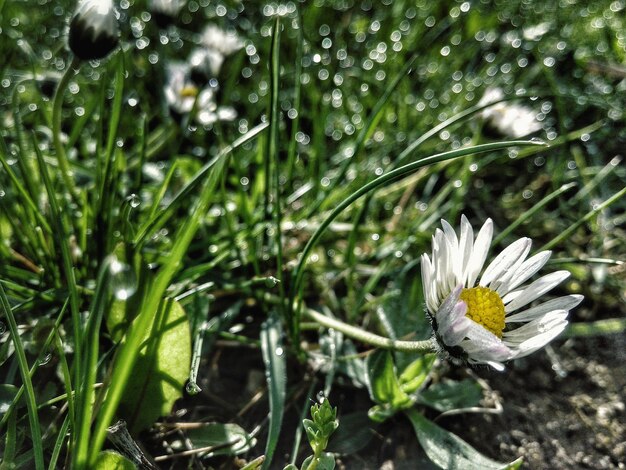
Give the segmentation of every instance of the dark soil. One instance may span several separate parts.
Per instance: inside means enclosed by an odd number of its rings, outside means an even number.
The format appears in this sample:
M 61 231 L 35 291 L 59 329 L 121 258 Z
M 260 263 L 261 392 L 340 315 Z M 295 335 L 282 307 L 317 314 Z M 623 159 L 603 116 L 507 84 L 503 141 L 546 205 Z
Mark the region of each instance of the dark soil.
M 524 460 L 523 469 L 626 469 L 626 366 L 626 338 L 622 333 L 593 338 L 578 338 L 556 341 L 551 350 L 538 352 L 529 357 L 509 364 L 505 372 L 500 373 L 487 368 L 469 371 L 451 366 L 448 374 L 461 379 L 469 373 L 480 379 L 486 388 L 483 404 L 486 409 L 503 408 L 500 413 L 467 413 L 437 418 L 437 414 L 429 414 L 439 425 L 455 433 L 484 454 L 501 462 L 510 462 L 521 456 Z M 258 392 L 264 390 L 264 373 L 258 350 L 218 347 L 202 384 L 204 390 L 199 396 L 189 397 L 181 403 L 190 411 L 180 420 L 236 422 L 249 431 L 264 421 L 268 409 L 267 394 Z M 367 431 L 369 439 L 361 440 L 360 450 L 338 457 L 338 468 L 402 470 L 436 468 L 422 452 L 408 420 L 400 415 L 378 425 L 367 420 L 365 414 L 371 403 L 366 391 L 346 385 L 335 387 L 330 398 L 333 405 L 338 407 L 340 417 L 356 417 Z M 299 426 L 303 400 L 310 385 L 310 376 L 300 383 L 290 383 L 288 406 L 284 419 L 282 432 L 272 468 L 281 469 L 289 460 L 295 429 Z M 235 468 L 243 461 L 230 458 L 213 458 L 196 463 L 195 468 Z M 246 457 L 250 460 L 264 453 L 265 436 L 263 430 L 258 436 L 258 445 Z M 308 455 L 306 439 L 303 435 L 298 464 Z M 287 376 L 294 378 L 303 374 L 293 362 Z M 323 388 L 323 383 L 315 383 L 315 390 Z

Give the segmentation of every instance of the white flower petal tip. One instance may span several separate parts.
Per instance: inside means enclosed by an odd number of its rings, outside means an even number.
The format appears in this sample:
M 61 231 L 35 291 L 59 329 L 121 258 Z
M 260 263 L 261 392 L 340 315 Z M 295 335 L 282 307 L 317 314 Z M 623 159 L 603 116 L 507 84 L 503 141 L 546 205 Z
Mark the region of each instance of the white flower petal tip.
M 582 302 L 583 295 L 568 295 L 545 301 L 535 302 L 570 276 L 569 271 L 558 271 L 544 275 L 529 282 L 549 260 L 551 252 L 544 251 L 528 257 L 533 242 L 528 238 L 521 238 L 504 249 L 484 268 L 493 235 L 493 222 L 488 218 L 476 235 L 467 218 L 462 214 L 458 233 L 445 219 L 441 221 L 442 229 L 436 229 L 432 239 L 432 252 L 421 256 L 422 283 L 427 310 L 432 319 L 436 338 L 443 350 L 469 364 L 485 364 L 502 371 L 506 361 L 526 356 L 544 347 L 566 328 L 568 312 Z

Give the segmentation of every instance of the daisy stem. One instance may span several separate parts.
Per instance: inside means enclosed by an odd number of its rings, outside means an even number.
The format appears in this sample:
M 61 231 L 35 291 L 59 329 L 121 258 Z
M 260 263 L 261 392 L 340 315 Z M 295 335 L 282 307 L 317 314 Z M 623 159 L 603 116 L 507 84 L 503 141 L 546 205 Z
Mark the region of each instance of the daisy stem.
M 60 172 L 65 185 L 76 203 L 80 205 L 80 199 L 76 191 L 64 145 L 61 140 L 61 114 L 62 109 L 63 95 L 68 85 L 70 80 L 76 72 L 80 61 L 77 57 L 73 57 L 72 61 L 62 77 L 56 89 L 53 101 L 52 126 L 53 140 Z
M 435 342 L 431 339 L 420 341 L 411 341 L 395 340 L 374 334 L 359 328 L 322 314 L 310 308 L 303 308 L 304 313 L 321 325 L 341 332 L 345 335 L 349 337 L 379 348 L 390 349 L 398 351 L 420 353 L 429 353 L 437 351 Z

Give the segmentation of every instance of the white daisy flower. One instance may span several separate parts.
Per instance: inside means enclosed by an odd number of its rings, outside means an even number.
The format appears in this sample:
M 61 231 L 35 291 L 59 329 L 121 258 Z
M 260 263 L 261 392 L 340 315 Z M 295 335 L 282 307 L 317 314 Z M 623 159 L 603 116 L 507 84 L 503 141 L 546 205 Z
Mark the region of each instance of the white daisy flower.
M 237 114 L 234 108 L 226 106 L 219 107 L 215 101 L 217 89 L 210 87 L 200 88 L 196 86 L 190 77 L 190 68 L 187 63 L 173 62 L 167 65 L 166 70 L 166 84 L 164 90 L 164 94 L 168 105 L 171 111 L 176 115 L 184 115 L 190 113 L 195 107 L 195 118 L 200 125 L 207 126 L 219 121 L 231 121 L 235 119 Z
M 567 325 L 567 312 L 582 301 L 582 295 L 566 295 L 532 306 L 529 305 L 570 276 L 568 271 L 556 271 L 524 285 L 529 279 L 543 267 L 551 255 L 551 251 L 544 251 L 526 259 L 532 244 L 530 238 L 521 238 L 507 247 L 483 270 L 493 235 L 493 223 L 489 218 L 474 238 L 474 232 L 466 217 L 462 216 L 459 236 L 447 221 L 441 220 L 443 230 L 437 229 L 433 239 L 432 255 L 423 254 L 421 258 L 422 278 L 427 311 L 432 320 L 437 342 L 452 356 L 476 364 L 488 364 L 499 370 L 504 370 L 503 362 L 525 356 L 543 347 L 564 330 Z

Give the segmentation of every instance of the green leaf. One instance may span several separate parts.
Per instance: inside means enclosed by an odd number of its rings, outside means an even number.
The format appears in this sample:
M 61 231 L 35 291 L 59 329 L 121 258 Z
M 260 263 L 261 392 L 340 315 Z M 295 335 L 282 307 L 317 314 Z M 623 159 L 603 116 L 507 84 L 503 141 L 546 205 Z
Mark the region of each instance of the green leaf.
M 424 382 L 428 376 L 436 359 L 436 354 L 425 354 L 427 355 L 420 356 L 406 367 L 399 378 L 400 387 L 405 393 L 410 394 L 418 390 L 419 388 Z
M 128 328 L 129 322 L 126 311 L 126 301 L 115 299 L 111 304 L 110 310 L 106 316 L 106 326 L 111 336 L 111 338 L 115 343 L 119 343 L 122 339 Z
M 6 413 L 9 409 L 18 392 L 19 388 L 14 385 L 10 384 L 0 384 L 0 414 Z
M 129 460 L 120 454 L 116 452 L 107 450 L 100 452 L 95 463 L 94 470 L 136 470 L 137 467 Z
M 447 470 L 495 470 L 516 469 L 520 467 L 522 462 L 520 458 L 508 464 L 498 462 L 486 457 L 457 436 L 438 426 L 413 409 L 403 410 L 411 422 L 419 442 L 431 461 L 440 467 Z
M 146 333 L 144 342 L 126 388 L 119 410 L 120 415 L 127 421 L 129 428 L 133 433 L 147 428 L 160 416 L 168 414 L 176 400 L 182 396 L 183 387 L 188 376 L 191 357 L 191 340 L 188 319 L 181 305 L 172 299 L 168 299 L 162 302 L 151 326 Z
M 186 432 L 186 436 L 192 444 L 194 449 L 209 447 L 215 447 L 215 449 L 202 454 L 206 456 L 229 455 L 229 456 L 238 455 L 247 452 L 256 444 L 256 440 L 242 428 L 238 425 L 233 423 L 208 423 L 200 427 L 191 429 Z
M 387 405 L 396 410 L 409 405 L 412 403 L 411 398 L 401 390 L 397 379 L 395 367 L 391 353 L 386 350 L 378 350 L 368 356 L 366 363 L 368 378 L 368 387 L 372 400 L 383 405 Z
M 460 408 L 465 408 L 478 405 L 482 397 L 482 391 L 480 385 L 475 381 L 471 379 L 465 379 L 459 382 L 450 380 L 431 385 L 428 389 L 421 392 L 417 399 L 418 403 L 423 404 L 442 412 Z
M 285 353 L 281 342 L 282 330 L 280 320 L 276 314 L 272 313 L 269 319 L 263 323 L 260 336 L 263 359 L 265 364 L 266 381 L 268 386 L 270 410 L 269 417 L 269 428 L 265 454 L 266 458 L 263 465 L 264 469 L 269 468 L 278 439 L 280 433 L 284 411 L 286 390 L 286 368 Z
M 324 453 L 319 456 L 317 466 L 314 468 L 317 470 L 334 470 L 335 466 L 335 459 L 333 455 L 329 453 Z M 305 459 L 302 465 L 302 470 L 307 470 L 310 466 L 315 456 L 310 456 Z

